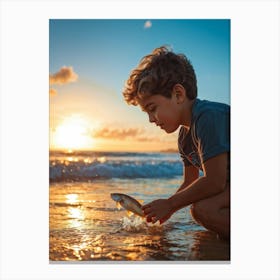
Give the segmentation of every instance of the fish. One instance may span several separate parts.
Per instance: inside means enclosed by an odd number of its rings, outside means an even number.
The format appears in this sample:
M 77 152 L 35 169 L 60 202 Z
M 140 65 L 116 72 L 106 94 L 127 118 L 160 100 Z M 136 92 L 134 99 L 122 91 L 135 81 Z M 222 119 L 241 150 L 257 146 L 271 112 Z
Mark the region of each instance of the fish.
M 111 198 L 119 204 L 125 209 L 139 216 L 144 217 L 144 213 L 141 207 L 142 207 L 141 203 L 132 197 L 128 195 L 121 193 L 111 193 Z

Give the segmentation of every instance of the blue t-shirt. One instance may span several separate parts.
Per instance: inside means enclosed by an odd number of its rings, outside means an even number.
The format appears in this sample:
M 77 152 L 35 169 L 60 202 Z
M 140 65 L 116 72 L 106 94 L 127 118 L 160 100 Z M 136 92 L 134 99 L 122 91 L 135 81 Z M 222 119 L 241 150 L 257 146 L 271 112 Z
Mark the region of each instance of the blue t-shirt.
M 202 163 L 206 162 L 210 158 L 214 157 L 225 152 L 230 152 L 230 106 L 226 104 L 204 100 L 196 99 L 193 105 L 191 125 L 189 130 L 181 125 L 178 138 L 178 146 L 180 154 L 185 166 L 192 165 L 202 170 Z M 229 169 L 229 159 L 228 161 L 228 171 Z

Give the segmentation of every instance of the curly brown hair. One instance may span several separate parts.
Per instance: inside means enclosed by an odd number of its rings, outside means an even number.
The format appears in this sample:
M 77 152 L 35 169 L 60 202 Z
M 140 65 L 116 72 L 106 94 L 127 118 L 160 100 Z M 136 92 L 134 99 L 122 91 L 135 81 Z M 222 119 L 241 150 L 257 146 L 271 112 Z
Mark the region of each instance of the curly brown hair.
M 175 54 L 166 46 L 161 46 L 161 47 L 154 49 L 152 53 L 142 58 L 137 68 L 133 69 L 124 86 L 123 95 L 126 102 L 133 105 L 138 105 L 138 99 L 140 99 L 144 96 L 149 96 L 159 94 L 169 98 L 171 97 L 171 93 L 174 85 L 178 83 L 184 86 L 187 96 L 191 101 L 197 97 L 197 82 L 195 72 L 191 63 L 184 54 Z

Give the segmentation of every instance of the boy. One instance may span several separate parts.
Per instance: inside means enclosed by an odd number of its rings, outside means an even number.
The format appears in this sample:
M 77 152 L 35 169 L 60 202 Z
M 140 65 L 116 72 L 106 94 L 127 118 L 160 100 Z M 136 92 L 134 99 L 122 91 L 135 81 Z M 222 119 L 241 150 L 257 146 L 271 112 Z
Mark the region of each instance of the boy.
M 220 237 L 228 239 L 230 235 L 230 182 L 229 178 L 230 172 L 230 107 L 225 104 L 201 100 L 197 99 L 197 85 L 195 72 L 189 60 L 183 54 L 175 54 L 164 46 L 154 50 L 151 54 L 144 57 L 136 69 L 134 69 L 126 83 L 123 93 L 125 99 L 128 104 L 138 105 L 148 114 L 150 122 L 155 124 L 168 133 L 175 132 L 180 125 L 178 140 L 178 148 L 184 164 L 184 181 L 175 194 L 167 199 L 156 200 L 143 206 L 144 211 L 147 221 L 155 223 L 158 219 L 162 223 L 169 219 L 173 213 L 184 207 L 191 205 L 190 210 L 193 217 L 196 221 L 207 229 L 216 232 Z M 203 176 L 199 176 L 199 170 L 203 170 Z

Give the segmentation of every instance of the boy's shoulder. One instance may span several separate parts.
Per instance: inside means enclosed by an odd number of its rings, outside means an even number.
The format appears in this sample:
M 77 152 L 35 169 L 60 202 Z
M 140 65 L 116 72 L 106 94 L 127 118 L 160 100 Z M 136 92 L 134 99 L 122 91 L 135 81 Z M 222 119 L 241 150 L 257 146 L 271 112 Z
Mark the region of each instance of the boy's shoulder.
M 226 119 L 229 121 L 230 115 L 230 107 L 228 104 L 217 102 L 206 100 L 202 100 L 197 98 L 194 103 L 193 105 L 192 112 L 192 122 L 190 130 L 194 133 L 194 127 L 196 127 L 200 122 L 203 126 L 204 123 L 212 122 L 211 121 L 219 123 L 219 120 Z M 181 126 L 179 131 L 178 138 L 180 139 L 184 138 L 188 135 L 190 136 L 189 130 L 187 129 L 183 126 Z
M 178 146 L 184 159 L 184 155 L 192 155 L 191 158 L 193 158 L 193 153 L 201 153 L 197 158 L 201 156 L 204 163 L 209 158 L 230 150 L 230 106 L 223 103 L 197 99 L 193 105 L 192 112 L 192 120 L 189 129 L 181 126 L 178 137 Z
M 217 102 L 207 100 L 203 100 L 197 99 L 196 100 L 193 106 L 192 113 L 192 118 L 195 119 L 201 115 L 207 113 L 205 114 L 218 113 L 228 113 L 228 115 L 230 111 L 230 107 L 228 104 Z

